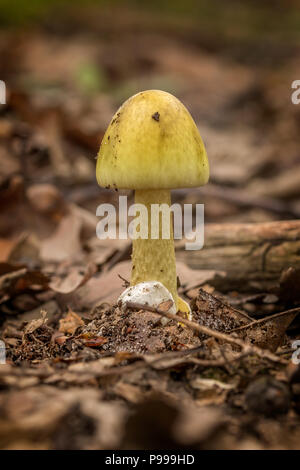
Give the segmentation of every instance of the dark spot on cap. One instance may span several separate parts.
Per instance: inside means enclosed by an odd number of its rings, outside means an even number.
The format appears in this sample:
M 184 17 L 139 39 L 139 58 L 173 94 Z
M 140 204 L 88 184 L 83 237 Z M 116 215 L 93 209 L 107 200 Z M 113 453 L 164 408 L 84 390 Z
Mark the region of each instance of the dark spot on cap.
M 110 134 L 108 137 L 108 140 L 110 140 Z
M 111 122 L 111 125 L 115 124 L 113 123 L 118 123 L 120 118 L 121 113 L 119 111 L 116 116 L 116 118 L 115 116 Z
M 158 122 L 160 118 L 160 116 L 159 112 L 155 112 L 152 116 L 153 119 Z

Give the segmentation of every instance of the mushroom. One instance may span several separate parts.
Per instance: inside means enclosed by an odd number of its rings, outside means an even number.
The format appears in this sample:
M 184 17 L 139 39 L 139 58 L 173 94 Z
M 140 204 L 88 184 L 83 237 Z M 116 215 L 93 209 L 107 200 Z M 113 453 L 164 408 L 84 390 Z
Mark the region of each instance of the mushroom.
M 209 175 L 209 167 L 204 145 L 195 123 L 185 106 L 176 98 L 167 92 L 156 90 L 147 90 L 139 93 L 131 97 L 121 106 L 112 119 L 102 141 L 98 157 L 96 175 L 100 186 L 118 189 L 135 189 L 135 203 L 144 205 L 147 209 L 147 216 L 144 220 L 140 212 L 140 224 L 147 224 L 148 239 L 138 238 L 133 240 L 131 286 L 148 281 L 157 281 L 167 288 L 175 302 L 176 309 L 190 314 L 189 305 L 177 295 L 177 281 L 171 212 L 163 212 L 156 239 L 151 237 L 151 205 L 156 204 L 166 204 L 169 208 L 171 203 L 170 189 L 201 186 L 207 183 Z M 168 239 L 163 238 L 162 227 L 164 222 L 170 224 L 170 235 Z

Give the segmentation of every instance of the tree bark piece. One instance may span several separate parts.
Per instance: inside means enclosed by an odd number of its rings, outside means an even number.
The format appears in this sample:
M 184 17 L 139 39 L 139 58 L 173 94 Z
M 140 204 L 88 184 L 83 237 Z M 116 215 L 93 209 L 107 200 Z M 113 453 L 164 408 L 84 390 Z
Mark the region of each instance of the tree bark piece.
M 176 258 L 187 263 L 193 269 L 226 271 L 226 281 L 230 282 L 231 286 L 244 284 L 249 286 L 266 288 L 278 281 L 283 270 L 289 267 L 300 269 L 300 220 L 292 220 L 290 221 L 280 221 L 252 224 L 206 224 L 205 229 L 205 241 L 203 249 L 198 251 L 191 251 L 185 250 L 185 239 L 181 240 L 177 245 L 177 251 Z M 224 284 L 225 279 L 219 281 Z

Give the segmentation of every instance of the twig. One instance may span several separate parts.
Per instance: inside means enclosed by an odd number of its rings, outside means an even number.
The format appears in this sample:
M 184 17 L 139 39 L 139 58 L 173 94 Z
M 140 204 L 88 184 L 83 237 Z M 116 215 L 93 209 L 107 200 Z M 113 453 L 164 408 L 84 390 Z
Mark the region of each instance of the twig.
M 118 277 L 124 282 L 123 287 L 127 288 L 128 286 L 129 288 L 130 282 L 123 277 L 119 274 L 118 273 Z
M 300 313 L 300 307 L 296 308 L 277 313 L 273 315 L 265 317 L 261 319 L 253 321 L 247 325 L 243 325 L 234 329 L 230 330 L 230 332 L 234 332 L 250 328 L 254 326 L 260 325 L 267 322 L 280 317 L 286 316 L 291 314 L 295 314 L 296 315 Z
M 287 362 L 279 358 L 274 354 L 267 350 L 264 350 L 254 345 L 246 343 L 239 338 L 235 338 L 227 334 L 211 329 L 207 327 L 186 319 L 177 315 L 172 314 L 168 312 L 165 312 L 157 308 L 152 307 L 138 303 L 132 302 L 127 302 L 126 304 L 127 308 L 149 311 L 153 312 L 166 317 L 176 322 L 182 323 L 197 332 L 229 343 L 240 347 L 243 353 L 252 354 L 259 356 L 260 358 L 267 359 L 275 363 L 287 364 L 285 363 Z

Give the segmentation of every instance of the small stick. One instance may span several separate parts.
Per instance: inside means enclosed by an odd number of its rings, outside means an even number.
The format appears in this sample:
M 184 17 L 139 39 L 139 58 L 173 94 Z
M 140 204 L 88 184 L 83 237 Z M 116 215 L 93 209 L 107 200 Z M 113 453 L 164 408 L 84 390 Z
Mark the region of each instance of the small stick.
M 184 324 L 195 331 L 204 335 L 213 337 L 217 339 L 221 340 L 240 347 L 244 353 L 250 354 L 254 354 L 262 358 L 267 359 L 275 363 L 286 364 L 286 361 L 281 359 L 274 354 L 267 350 L 264 350 L 254 345 L 248 344 L 238 338 L 234 338 L 227 334 L 211 329 L 207 327 L 194 322 L 182 317 L 163 311 L 158 308 L 151 307 L 147 305 L 142 304 L 133 302 L 126 302 L 126 307 L 129 308 L 141 310 L 150 311 L 166 317 L 170 319 Z
M 130 284 L 131 283 L 119 274 L 118 275 L 118 276 L 124 283 L 123 287 L 127 288 Z
M 262 324 L 274 319 L 292 314 L 296 315 L 300 313 L 300 307 L 296 308 L 277 313 L 270 316 L 265 317 L 261 319 L 253 321 L 247 325 L 243 325 L 233 329 L 229 332 L 233 332 L 242 330 L 250 328 L 254 326 Z

